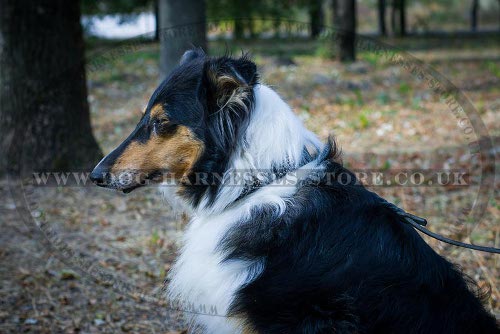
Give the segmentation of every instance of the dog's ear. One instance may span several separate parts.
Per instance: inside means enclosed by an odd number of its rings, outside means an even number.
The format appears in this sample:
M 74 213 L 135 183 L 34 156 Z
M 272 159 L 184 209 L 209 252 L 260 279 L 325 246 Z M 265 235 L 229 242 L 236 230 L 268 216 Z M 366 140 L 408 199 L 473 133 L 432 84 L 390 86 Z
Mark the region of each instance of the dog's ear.
M 181 65 L 191 61 L 197 58 L 205 57 L 205 53 L 204 53 L 203 49 L 199 48 L 194 48 L 196 49 L 191 49 L 186 51 L 181 58 L 179 64 Z
M 253 102 L 253 88 L 257 84 L 258 80 L 255 64 L 245 57 L 234 59 L 226 57 L 208 59 L 204 64 L 202 84 L 204 95 L 208 113 L 208 120 L 214 124 L 208 127 L 213 134 L 213 138 L 216 145 L 229 154 L 235 147 L 239 133 L 243 130 L 243 126 L 246 122 Z
M 243 109 L 248 108 L 250 101 L 248 100 L 250 92 L 258 81 L 256 65 L 246 57 L 242 57 L 238 59 L 234 59 L 226 57 L 211 59 L 205 63 L 204 74 L 204 82 L 207 92 L 207 104 L 212 111 L 223 111 L 225 108 L 234 110 L 234 107 L 238 106 Z

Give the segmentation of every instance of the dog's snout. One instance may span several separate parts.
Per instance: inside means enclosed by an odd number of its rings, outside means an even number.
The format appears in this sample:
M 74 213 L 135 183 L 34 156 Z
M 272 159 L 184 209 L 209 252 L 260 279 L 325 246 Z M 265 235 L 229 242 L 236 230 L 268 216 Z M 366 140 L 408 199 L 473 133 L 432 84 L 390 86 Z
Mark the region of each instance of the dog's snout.
M 108 178 L 108 173 L 104 170 L 98 166 L 90 173 L 90 175 L 89 176 L 92 182 L 93 182 L 97 185 L 104 186 L 107 184 Z

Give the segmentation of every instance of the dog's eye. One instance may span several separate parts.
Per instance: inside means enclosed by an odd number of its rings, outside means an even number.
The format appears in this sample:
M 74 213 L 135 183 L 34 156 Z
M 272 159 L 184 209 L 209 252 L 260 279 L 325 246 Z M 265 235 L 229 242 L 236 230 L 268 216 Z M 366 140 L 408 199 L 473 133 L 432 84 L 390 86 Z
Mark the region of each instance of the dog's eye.
M 168 120 L 155 119 L 153 122 L 153 132 L 158 135 L 166 135 L 170 133 L 173 133 L 177 127 L 178 126 L 174 123 L 167 121 Z

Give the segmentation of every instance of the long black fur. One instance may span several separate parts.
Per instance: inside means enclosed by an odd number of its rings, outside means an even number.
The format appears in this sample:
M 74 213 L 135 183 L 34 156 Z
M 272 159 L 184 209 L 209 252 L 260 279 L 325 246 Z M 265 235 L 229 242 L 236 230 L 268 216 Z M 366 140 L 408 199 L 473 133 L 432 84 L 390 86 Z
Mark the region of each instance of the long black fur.
M 349 184 L 328 181 L 324 175 L 320 182 L 305 182 L 293 197 L 284 214 L 278 217 L 272 207 L 255 210 L 248 221 L 243 221 L 227 233 L 222 247 L 227 253 L 226 262 L 236 259 L 253 260 L 265 259 L 265 269 L 261 275 L 238 292 L 231 308 L 231 315 L 245 317 L 248 325 L 259 333 L 500 333 L 494 318 L 486 312 L 478 296 L 473 293 L 460 271 L 430 248 L 412 227 L 402 222 L 401 217 L 381 202 L 379 197 L 355 182 L 355 176 L 333 159 L 328 147 L 316 162 L 325 165 L 327 174 L 350 174 L 353 181 Z

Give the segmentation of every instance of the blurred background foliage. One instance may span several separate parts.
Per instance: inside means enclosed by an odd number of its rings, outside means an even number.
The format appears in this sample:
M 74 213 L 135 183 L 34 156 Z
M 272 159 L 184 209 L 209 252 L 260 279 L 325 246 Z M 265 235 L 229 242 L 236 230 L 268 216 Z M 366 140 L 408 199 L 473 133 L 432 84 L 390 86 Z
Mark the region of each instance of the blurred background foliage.
M 235 19 L 242 18 L 276 19 L 285 18 L 305 22 L 311 22 L 318 6 L 322 12 L 325 26 L 332 25 L 332 15 L 329 9 L 332 5 L 332 0 L 290 0 L 284 1 L 262 0 L 247 1 L 243 0 L 207 0 L 207 20 Z M 414 0 L 405 2 L 406 6 L 408 32 L 415 33 L 438 31 L 469 30 L 471 21 L 471 11 L 475 1 L 437 0 Z M 97 17 L 109 15 L 116 16 L 120 22 L 125 23 L 136 19 L 140 13 L 146 12 L 155 13 L 155 0 L 81 0 L 82 14 Z M 478 0 L 478 20 L 482 30 L 492 30 L 500 28 L 500 0 Z M 368 33 L 377 31 L 377 10 L 380 0 L 358 0 L 358 32 Z M 247 30 L 249 36 L 255 36 L 263 29 L 257 25 L 243 24 L 235 34 L 240 37 L 240 29 Z M 390 15 L 389 10 L 397 1 L 389 1 L 385 2 L 388 9 L 386 14 L 388 20 Z

